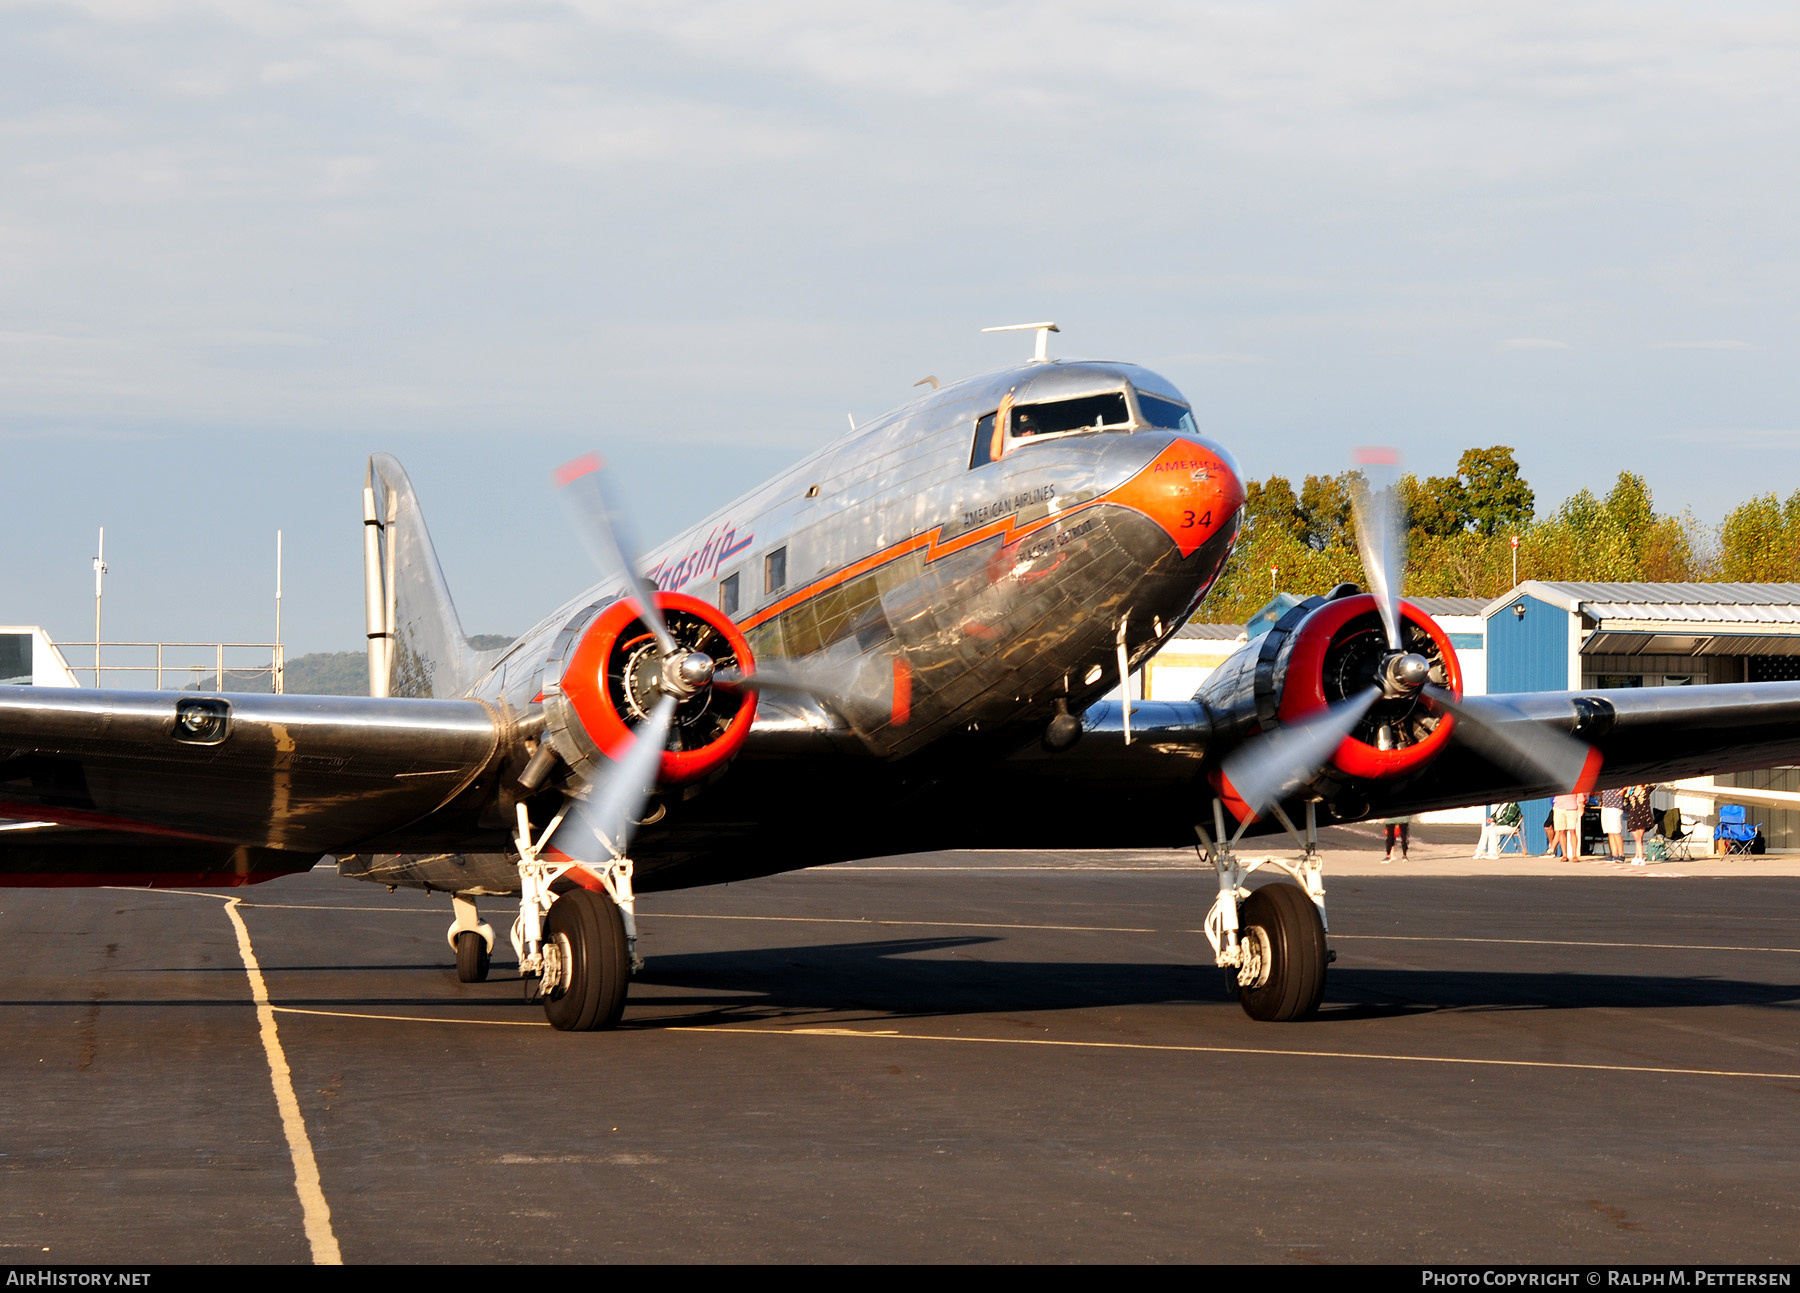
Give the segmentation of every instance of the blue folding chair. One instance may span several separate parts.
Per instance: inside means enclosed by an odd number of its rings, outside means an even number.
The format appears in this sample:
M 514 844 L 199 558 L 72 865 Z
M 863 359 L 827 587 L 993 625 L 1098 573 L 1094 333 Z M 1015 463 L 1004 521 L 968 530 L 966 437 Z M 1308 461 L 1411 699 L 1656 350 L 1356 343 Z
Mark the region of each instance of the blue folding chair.
M 1714 835 L 1715 842 L 1722 840 L 1727 842 L 1726 854 L 1750 854 L 1760 829 L 1760 824 L 1752 824 L 1747 821 L 1747 811 L 1743 805 L 1721 804 L 1718 810 L 1718 823 Z

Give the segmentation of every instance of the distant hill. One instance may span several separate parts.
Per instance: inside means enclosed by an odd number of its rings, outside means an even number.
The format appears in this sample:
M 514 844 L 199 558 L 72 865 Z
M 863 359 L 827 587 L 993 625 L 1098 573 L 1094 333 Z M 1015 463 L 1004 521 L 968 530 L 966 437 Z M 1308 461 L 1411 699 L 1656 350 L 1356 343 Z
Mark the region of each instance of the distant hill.
M 364 650 L 310 653 L 289 659 L 285 665 L 284 692 L 291 694 L 347 696 L 368 696 L 368 659 Z M 254 694 L 270 694 L 274 688 L 267 668 L 260 670 L 225 670 L 224 692 Z M 495 650 L 510 645 L 515 639 L 507 635 L 481 634 L 471 636 L 470 643 L 480 650 Z M 187 685 L 186 690 L 214 690 L 217 677 L 209 672 L 203 679 Z

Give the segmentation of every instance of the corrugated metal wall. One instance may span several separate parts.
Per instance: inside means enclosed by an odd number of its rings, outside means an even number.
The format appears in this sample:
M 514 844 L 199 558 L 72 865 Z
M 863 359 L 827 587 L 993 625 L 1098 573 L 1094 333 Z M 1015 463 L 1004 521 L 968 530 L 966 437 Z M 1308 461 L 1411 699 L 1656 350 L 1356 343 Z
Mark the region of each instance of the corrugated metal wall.
M 1487 689 L 1490 694 L 1516 692 L 1568 690 L 1572 685 L 1569 675 L 1571 636 L 1576 630 L 1576 617 L 1571 612 L 1529 596 L 1522 596 L 1487 618 Z M 1541 855 L 1547 846 L 1542 824 L 1551 807 L 1550 799 L 1523 802 L 1522 835 L 1530 852 Z M 1515 613 L 1513 606 L 1524 606 L 1523 616 Z

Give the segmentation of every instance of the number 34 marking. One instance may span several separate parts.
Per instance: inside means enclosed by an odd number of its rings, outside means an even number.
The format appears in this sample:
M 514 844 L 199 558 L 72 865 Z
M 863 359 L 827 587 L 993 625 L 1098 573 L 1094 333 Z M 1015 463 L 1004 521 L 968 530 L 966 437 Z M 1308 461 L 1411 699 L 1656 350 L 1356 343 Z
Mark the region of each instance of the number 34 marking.
M 1212 514 L 1210 510 L 1207 511 L 1197 519 L 1195 512 L 1186 509 L 1183 513 L 1183 520 L 1180 528 L 1209 527 L 1212 523 Z

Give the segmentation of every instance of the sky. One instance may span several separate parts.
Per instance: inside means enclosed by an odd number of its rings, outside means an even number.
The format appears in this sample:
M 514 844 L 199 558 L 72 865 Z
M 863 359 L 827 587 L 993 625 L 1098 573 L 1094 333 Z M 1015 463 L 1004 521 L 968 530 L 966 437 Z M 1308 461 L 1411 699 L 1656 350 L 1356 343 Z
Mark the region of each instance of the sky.
M 1800 489 L 1800 15 L 1790 4 L 1516 3 L 760 3 L 0 2 L 0 622 L 41 624 L 63 641 L 91 638 L 95 531 L 107 526 L 106 638 L 266 640 L 273 630 L 275 529 L 284 530 L 284 635 L 290 654 L 361 646 L 360 484 L 368 452 L 396 452 L 412 474 L 468 632 L 520 632 L 591 574 L 550 493 L 553 467 L 594 446 L 616 463 L 643 539 L 665 538 L 858 421 L 905 402 L 926 373 L 952 380 L 1026 357 L 1029 335 L 982 335 L 983 326 L 1055 318 L 1054 354 L 1141 361 L 1173 379 L 1250 476 L 1343 470 L 1355 444 L 1397 444 L 1415 472 L 1445 473 L 1467 445 L 1512 444 L 1543 508 L 1631 469 L 1648 478 L 1660 508 L 1714 522 L 1750 494 Z

